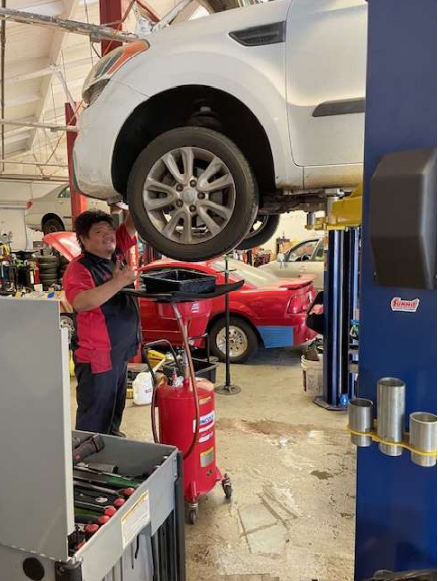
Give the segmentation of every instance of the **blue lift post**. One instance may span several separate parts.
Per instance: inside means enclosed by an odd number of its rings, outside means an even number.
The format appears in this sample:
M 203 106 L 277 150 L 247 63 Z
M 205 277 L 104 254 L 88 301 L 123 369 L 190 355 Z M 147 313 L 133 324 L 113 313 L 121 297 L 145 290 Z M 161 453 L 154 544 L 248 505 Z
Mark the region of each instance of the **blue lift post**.
M 314 399 L 315 404 L 328 410 L 337 411 L 345 411 L 349 400 L 355 397 L 355 386 L 354 375 L 349 372 L 350 357 L 349 353 L 351 321 L 355 318 L 355 312 L 358 306 L 359 254 L 359 227 L 351 228 L 330 230 L 328 234 L 328 245 L 327 268 L 324 284 L 324 315 L 325 313 L 323 395 Z
M 436 291 L 379 286 L 374 279 L 374 269 L 370 238 L 370 182 L 379 162 L 386 153 L 436 147 L 437 107 L 437 77 L 436 42 L 437 0 L 369 0 L 368 57 L 364 184 L 363 201 L 359 379 L 359 396 L 376 401 L 376 381 L 385 376 L 400 377 L 406 384 L 406 418 L 412 411 L 428 411 L 436 414 L 437 396 L 436 354 L 437 306 Z M 409 454 L 406 450 L 400 458 L 382 455 L 375 444 L 369 448 L 358 448 L 356 546 L 355 581 L 363 581 L 382 569 L 401 571 L 436 567 L 437 534 L 437 491 L 436 468 L 422 468 L 411 462 Z M 392 312 L 390 305 L 394 297 L 420 300 L 417 312 Z M 397 220 L 399 208 L 394 207 L 392 215 L 387 216 L 388 223 Z

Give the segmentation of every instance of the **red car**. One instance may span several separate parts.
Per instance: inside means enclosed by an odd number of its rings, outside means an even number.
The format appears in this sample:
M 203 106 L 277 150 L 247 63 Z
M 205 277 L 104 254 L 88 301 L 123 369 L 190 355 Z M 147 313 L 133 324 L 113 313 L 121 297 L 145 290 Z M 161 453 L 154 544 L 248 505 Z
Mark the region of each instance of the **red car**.
M 244 279 L 245 283 L 241 290 L 231 293 L 230 301 L 231 324 L 230 329 L 231 363 L 242 363 L 255 353 L 260 345 L 269 348 L 299 345 L 314 337 L 315 333 L 306 326 L 306 312 L 315 295 L 311 277 L 303 277 L 295 279 L 282 279 L 236 260 L 229 260 L 230 282 Z M 223 360 L 225 353 L 225 300 L 223 296 L 213 300 L 212 312 L 208 321 L 194 320 L 188 334 L 196 337 L 208 331 L 212 353 Z M 156 304 L 148 300 L 141 300 L 141 312 L 143 339 L 149 341 L 165 338 L 176 345 L 181 343 L 176 321 L 159 318 Z M 164 260 L 156 261 L 143 268 L 143 272 L 148 272 L 172 268 L 184 268 L 216 276 L 219 284 L 225 283 L 223 271 L 225 266 L 223 258 L 206 262 L 192 263 Z
M 241 289 L 230 294 L 231 325 L 230 329 L 231 363 L 243 363 L 256 352 L 259 346 L 270 348 L 299 345 L 313 338 L 316 334 L 306 326 L 306 313 L 315 295 L 312 277 L 302 277 L 295 279 L 280 279 L 268 272 L 255 268 L 236 260 L 229 260 L 230 282 L 245 279 L 245 284 Z M 209 333 L 211 352 L 223 361 L 225 352 L 225 300 L 223 296 L 213 300 L 212 310 L 209 319 L 193 319 L 188 334 L 193 337 Z M 161 318 L 158 314 L 156 302 L 146 299 L 140 299 L 141 323 L 144 343 L 165 338 L 175 345 L 180 345 L 181 341 L 176 321 Z M 224 259 L 218 259 L 196 264 L 169 260 L 159 260 L 142 268 L 143 273 L 172 268 L 184 268 L 214 275 L 219 284 L 224 284 Z M 79 254 L 80 250 L 73 233 L 54 233 L 47 236 L 44 240 L 69 259 Z

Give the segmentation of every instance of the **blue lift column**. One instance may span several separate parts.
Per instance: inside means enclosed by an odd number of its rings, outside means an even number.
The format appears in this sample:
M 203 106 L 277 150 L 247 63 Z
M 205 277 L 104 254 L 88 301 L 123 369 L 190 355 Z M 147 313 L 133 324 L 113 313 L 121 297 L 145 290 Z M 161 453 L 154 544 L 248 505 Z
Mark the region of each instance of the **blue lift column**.
M 376 266 L 370 240 L 370 211 L 371 179 L 384 155 L 395 152 L 436 147 L 437 109 L 437 78 L 436 43 L 437 0 L 369 0 L 368 59 L 366 110 L 365 156 L 360 317 L 359 396 L 373 400 L 376 406 L 376 382 L 386 376 L 398 377 L 406 383 L 406 421 L 413 410 L 436 413 L 437 395 L 436 355 L 437 305 L 436 290 L 383 285 L 375 279 Z M 358 448 L 356 558 L 355 581 L 363 581 L 382 569 L 401 571 L 436 567 L 437 531 L 437 491 L 436 468 L 425 468 L 412 463 L 408 451 L 399 457 L 388 457 L 379 452 L 377 444 L 368 448 Z M 418 308 L 404 311 L 391 310 L 391 302 L 394 297 L 409 300 L 419 299 Z M 396 202 L 386 217 L 388 224 L 397 224 L 401 209 Z M 394 252 L 394 258 L 403 266 L 403 257 Z

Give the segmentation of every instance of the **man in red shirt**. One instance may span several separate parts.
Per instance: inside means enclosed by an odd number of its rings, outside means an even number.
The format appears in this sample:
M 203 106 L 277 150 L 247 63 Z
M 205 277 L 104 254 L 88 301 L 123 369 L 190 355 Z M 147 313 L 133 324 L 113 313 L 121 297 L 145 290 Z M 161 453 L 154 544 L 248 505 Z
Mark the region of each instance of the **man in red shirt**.
M 137 352 L 140 340 L 139 310 L 136 299 L 120 291 L 134 282 L 136 274 L 126 263 L 125 253 L 137 243 L 136 230 L 130 215 L 120 227 L 115 229 L 110 215 L 100 211 L 87 211 L 78 216 L 75 223 L 76 234 L 83 253 L 71 262 L 64 275 L 63 284 L 67 299 L 73 307 L 75 315 L 75 334 L 72 341 L 77 382 L 77 402 L 76 429 L 120 436 L 124 436 L 120 429 L 126 398 L 127 361 Z

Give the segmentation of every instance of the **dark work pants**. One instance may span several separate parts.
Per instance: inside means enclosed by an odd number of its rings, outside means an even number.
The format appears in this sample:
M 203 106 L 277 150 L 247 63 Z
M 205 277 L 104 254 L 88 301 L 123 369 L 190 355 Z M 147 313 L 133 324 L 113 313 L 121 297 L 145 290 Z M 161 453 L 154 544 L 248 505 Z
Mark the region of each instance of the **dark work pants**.
M 127 362 L 124 358 L 120 360 L 112 358 L 113 369 L 104 373 L 92 374 L 90 364 L 75 362 L 75 373 L 77 380 L 77 402 L 76 429 L 105 434 L 116 434 L 120 429 L 126 398 L 127 370 Z

